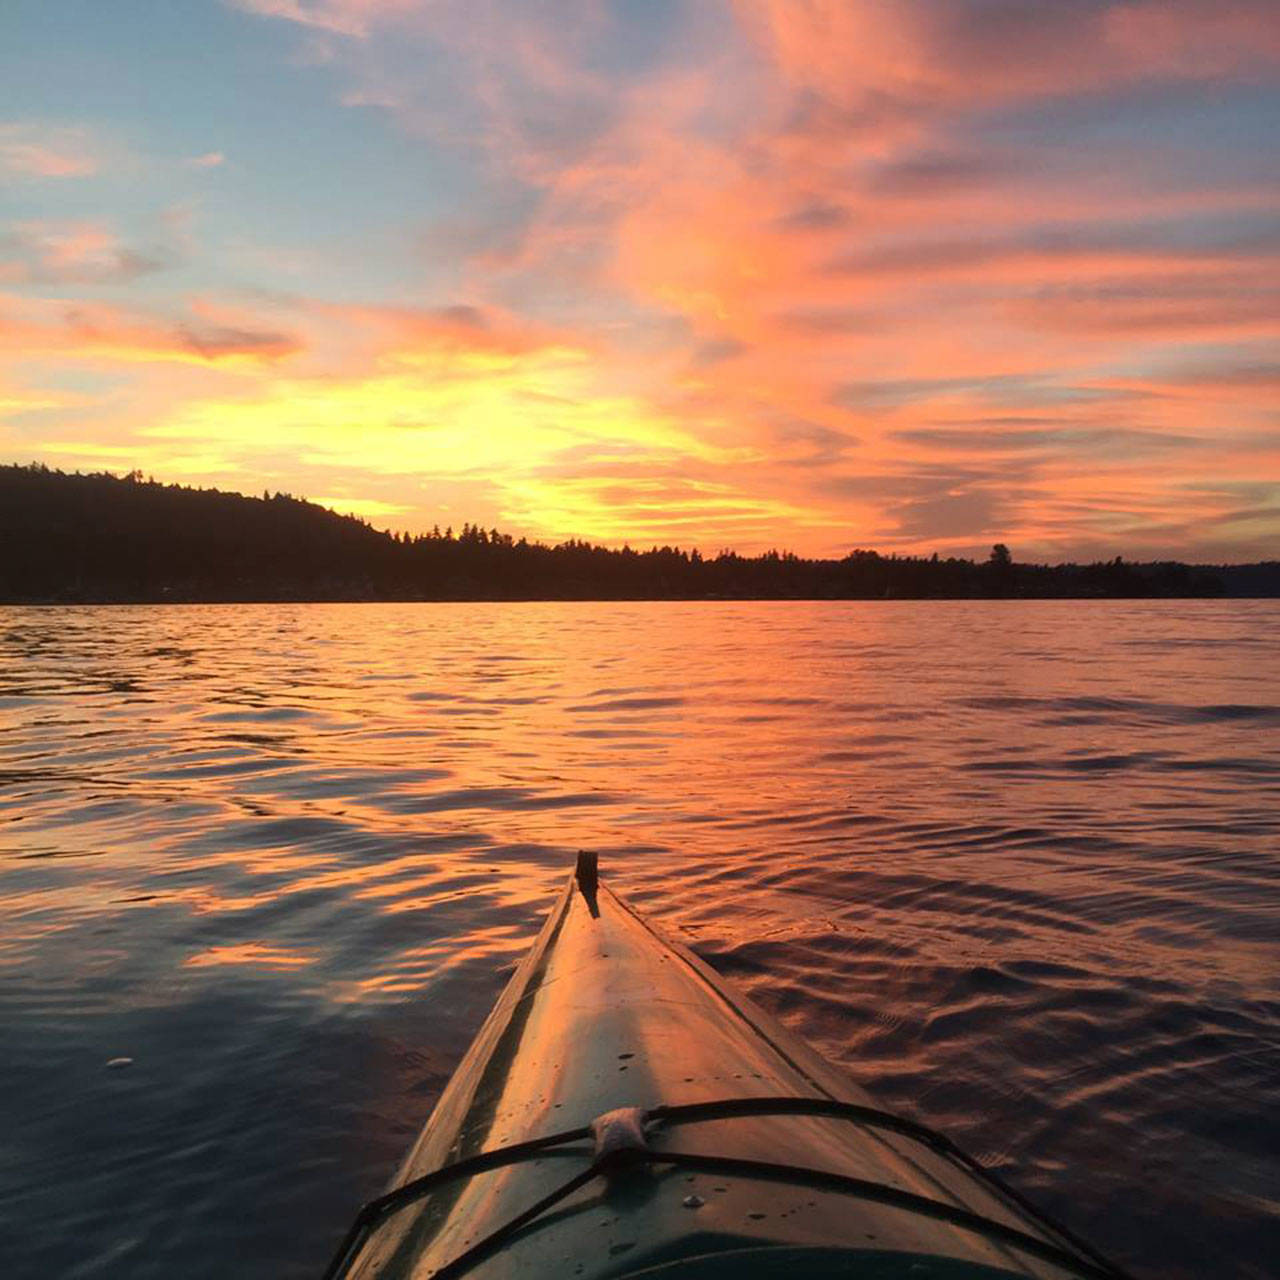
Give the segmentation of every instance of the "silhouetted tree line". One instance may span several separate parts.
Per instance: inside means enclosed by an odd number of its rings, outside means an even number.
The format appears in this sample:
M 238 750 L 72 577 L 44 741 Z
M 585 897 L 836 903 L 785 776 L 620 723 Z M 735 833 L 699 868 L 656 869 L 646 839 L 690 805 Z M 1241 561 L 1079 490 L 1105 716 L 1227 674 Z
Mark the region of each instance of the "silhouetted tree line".
M 0 467 L 0 602 L 538 599 L 1132 597 L 1239 594 L 1280 595 L 1280 564 L 1201 567 L 1172 563 L 1018 564 L 1000 543 L 984 563 L 958 558 L 886 556 L 858 549 L 841 559 L 813 560 L 774 550 L 751 558 L 725 550 L 713 558 L 671 547 L 607 549 L 574 539 L 551 547 L 471 524 L 418 536 L 390 533 L 281 492 L 259 498 L 158 483 L 141 475 L 69 474 L 36 465 Z

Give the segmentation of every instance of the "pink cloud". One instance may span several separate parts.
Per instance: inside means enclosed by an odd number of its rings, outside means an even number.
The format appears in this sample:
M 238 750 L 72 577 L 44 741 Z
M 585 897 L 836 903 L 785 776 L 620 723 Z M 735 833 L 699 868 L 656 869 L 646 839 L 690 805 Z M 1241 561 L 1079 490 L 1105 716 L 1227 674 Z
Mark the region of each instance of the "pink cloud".
M 126 282 L 163 268 L 165 264 L 161 257 L 140 252 L 126 245 L 107 229 L 95 223 L 30 221 L 13 224 L 7 231 L 0 231 L 0 283 L 18 284 L 105 283 Z
M 862 120 L 905 131 L 943 106 L 964 109 L 1027 97 L 1104 89 L 1159 78 L 1189 80 L 1247 79 L 1274 69 L 1280 60 L 1280 32 L 1271 0 L 1145 0 L 1092 6 L 1009 2 L 994 5 L 932 0 L 904 6 L 891 0 L 765 0 L 742 0 L 736 8 L 744 28 L 767 51 L 788 85 L 820 94 L 827 103 L 847 113 L 842 131 Z
M 1272 71 L 1280 62 L 1280 23 L 1273 0 L 1143 0 L 1118 5 L 1108 10 L 1103 19 L 1104 42 L 1118 55 L 1152 74 L 1204 80 L 1236 75 L 1247 77 Z
M 61 179 L 90 176 L 99 170 L 99 161 L 91 149 L 85 131 L 73 128 L 44 126 L 30 123 L 0 123 L 0 171 L 16 178 L 37 179 Z

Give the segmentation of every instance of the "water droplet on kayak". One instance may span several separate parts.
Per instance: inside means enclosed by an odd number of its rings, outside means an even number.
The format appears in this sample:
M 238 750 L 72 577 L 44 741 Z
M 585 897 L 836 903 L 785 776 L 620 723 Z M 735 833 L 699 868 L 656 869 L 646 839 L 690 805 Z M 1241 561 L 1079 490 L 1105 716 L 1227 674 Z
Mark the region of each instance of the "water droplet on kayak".
M 627 1060 L 632 1058 L 636 1055 L 632 1052 L 625 1052 L 618 1055 L 619 1060 Z
M 131 1066 L 134 1062 L 133 1058 L 125 1056 L 111 1058 L 105 1064 L 108 1069 L 119 1069 Z
M 695 1194 L 691 1194 L 684 1197 L 681 1204 L 686 1208 L 695 1209 L 703 1206 L 705 1202 L 701 1197 Z

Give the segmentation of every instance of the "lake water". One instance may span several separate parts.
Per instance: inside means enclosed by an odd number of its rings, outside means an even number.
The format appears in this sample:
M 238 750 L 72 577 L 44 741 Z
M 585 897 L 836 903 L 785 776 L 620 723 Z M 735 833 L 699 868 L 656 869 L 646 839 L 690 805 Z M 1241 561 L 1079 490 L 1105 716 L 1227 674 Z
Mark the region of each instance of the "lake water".
M 609 881 L 893 1107 L 941 1128 L 1142 1277 L 1272 1276 L 1280 1243 L 1280 601 L 322 605 L 0 609 L 0 1269 L 14 1277 L 314 1277 L 360 1201 L 380 1191 L 550 904 L 577 848 L 596 848 Z

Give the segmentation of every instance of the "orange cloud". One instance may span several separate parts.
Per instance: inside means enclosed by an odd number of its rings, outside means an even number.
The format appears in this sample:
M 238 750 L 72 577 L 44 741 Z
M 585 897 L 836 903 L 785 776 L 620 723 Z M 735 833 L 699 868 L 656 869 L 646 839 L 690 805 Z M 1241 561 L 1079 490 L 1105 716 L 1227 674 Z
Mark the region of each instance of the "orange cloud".
M 1020 325 L 1113 342 L 1117 339 L 1220 339 L 1231 336 L 1250 339 L 1270 335 L 1280 342 L 1280 270 L 1224 272 L 1173 271 L 1161 276 L 1142 271 L 1080 283 L 1060 283 L 1009 299 L 1009 320 Z
M 498 308 L 461 304 L 436 307 L 303 301 L 297 304 L 300 319 L 315 321 L 341 335 L 350 356 L 372 365 L 421 364 L 443 358 L 454 366 L 499 368 L 538 350 L 557 350 L 580 359 L 587 353 L 582 338 L 514 317 Z
M 26 299 L 0 294 L 0 349 L 23 355 L 56 354 L 65 358 L 115 362 L 170 362 L 223 365 L 272 363 L 300 352 L 301 342 L 289 334 L 239 325 L 219 310 L 197 304 L 188 317 L 172 319 L 104 303 L 75 300 Z

